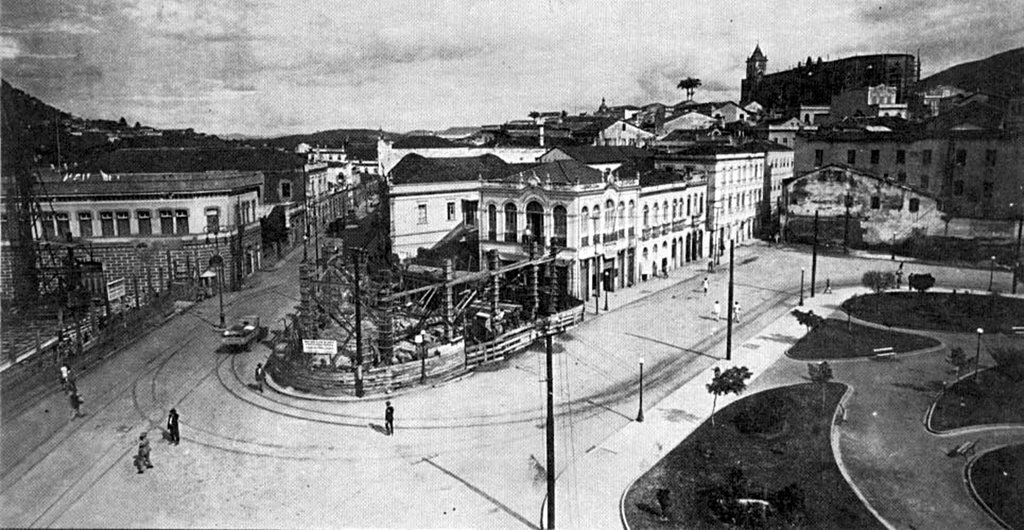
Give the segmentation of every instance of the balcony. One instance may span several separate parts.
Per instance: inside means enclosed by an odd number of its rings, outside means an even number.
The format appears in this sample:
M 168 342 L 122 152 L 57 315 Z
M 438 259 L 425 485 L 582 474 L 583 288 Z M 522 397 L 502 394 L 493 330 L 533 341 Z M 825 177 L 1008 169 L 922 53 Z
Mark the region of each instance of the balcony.
M 618 236 L 616 232 L 611 232 L 604 234 L 604 242 L 607 243 L 615 242 L 618 238 Z
M 581 239 L 581 247 L 585 247 L 589 246 L 589 236 L 583 236 Z
M 601 235 L 599 234 L 595 234 L 593 238 L 593 242 L 596 246 L 597 245 L 601 244 Z
M 510 243 L 515 243 L 517 242 L 517 238 L 515 233 L 513 232 L 506 232 L 504 235 L 504 241 Z
M 620 239 L 625 239 L 625 229 L 619 229 L 617 232 L 617 238 Z
M 673 221 L 672 226 L 673 232 L 677 232 L 682 231 L 685 229 L 685 221 L 681 220 L 677 221 Z
M 567 248 L 567 237 L 563 236 L 557 236 L 550 239 L 550 243 L 551 247 L 562 248 Z
M 646 241 L 651 238 L 651 232 L 652 232 L 651 228 L 647 227 L 646 227 L 642 229 L 641 234 L 641 239 L 642 241 Z
M 521 237 L 521 241 L 524 246 L 529 245 L 531 241 L 535 242 L 538 249 L 544 248 L 545 244 L 545 238 L 542 236 L 536 236 L 524 234 Z
M 634 227 L 630 227 L 628 230 L 628 235 L 631 239 L 632 238 L 635 236 L 635 229 Z

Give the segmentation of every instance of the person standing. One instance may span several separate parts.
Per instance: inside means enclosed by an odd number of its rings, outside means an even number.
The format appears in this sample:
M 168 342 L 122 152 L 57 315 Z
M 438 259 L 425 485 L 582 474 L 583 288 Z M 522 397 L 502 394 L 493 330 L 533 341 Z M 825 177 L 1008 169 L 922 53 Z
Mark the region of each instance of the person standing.
M 740 318 L 740 305 L 738 300 L 735 300 L 733 306 L 733 317 L 735 322 L 739 324 Z
M 170 409 L 167 421 L 167 428 L 169 435 L 169 442 L 175 445 L 178 445 L 180 441 L 179 420 L 179 415 L 175 408 Z
M 712 316 L 716 322 L 720 320 L 721 311 L 721 307 L 720 302 L 716 300 L 713 304 L 712 311 Z
M 709 282 L 707 277 L 704 277 L 702 284 L 702 287 L 704 296 L 706 296 L 708 292 L 709 288 Z
M 60 366 L 61 380 L 62 386 L 66 392 L 69 386 L 70 378 L 70 370 L 66 363 L 65 363 Z
M 394 407 L 392 406 L 390 401 L 386 401 L 386 405 L 384 418 L 385 422 L 385 431 L 386 435 L 393 435 L 394 429 Z
M 150 460 L 150 447 L 146 432 L 144 432 L 139 436 L 138 451 L 134 459 L 134 463 L 137 469 L 138 474 L 143 474 L 143 468 L 154 468 Z
M 78 417 L 82 416 L 80 409 L 80 407 L 83 402 L 76 389 L 72 388 L 68 393 L 70 405 L 72 410 L 72 414 L 71 419 L 73 420 Z
M 263 393 L 263 388 L 264 384 L 265 376 L 264 370 L 261 363 L 257 363 L 254 376 L 256 381 L 257 388 L 259 392 Z

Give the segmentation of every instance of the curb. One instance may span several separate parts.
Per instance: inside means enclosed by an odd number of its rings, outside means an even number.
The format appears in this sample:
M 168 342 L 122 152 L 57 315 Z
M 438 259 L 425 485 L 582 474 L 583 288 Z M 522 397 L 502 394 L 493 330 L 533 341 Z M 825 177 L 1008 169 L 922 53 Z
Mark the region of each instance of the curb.
M 984 455 L 1006 447 L 1012 447 L 1012 445 L 1005 445 L 992 448 L 977 455 L 966 464 L 963 473 L 963 479 L 966 487 L 973 500 L 999 525 L 1008 530 L 1013 530 L 1011 526 L 1004 521 L 983 501 L 977 492 L 971 479 L 971 472 L 975 463 Z
M 958 436 L 968 434 L 974 434 L 991 431 L 1012 430 L 1020 429 L 1024 432 L 1024 424 L 1020 423 L 998 423 L 979 425 L 974 425 L 945 430 L 940 430 L 934 429 L 931 425 L 931 421 L 938 402 L 942 395 L 954 385 L 973 376 L 971 373 L 963 375 L 954 381 L 936 396 L 927 410 L 923 419 L 923 424 L 927 432 L 935 436 L 945 438 Z M 990 367 L 985 370 L 994 369 Z

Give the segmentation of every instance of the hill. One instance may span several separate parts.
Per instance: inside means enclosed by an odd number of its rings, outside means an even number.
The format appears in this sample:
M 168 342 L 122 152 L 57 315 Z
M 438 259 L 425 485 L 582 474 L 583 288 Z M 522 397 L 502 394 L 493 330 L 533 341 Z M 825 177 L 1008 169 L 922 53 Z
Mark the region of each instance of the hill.
M 376 144 L 378 137 L 382 134 L 387 139 L 392 139 L 403 136 L 397 133 L 368 129 L 334 129 L 310 133 L 284 136 L 271 138 L 249 139 L 241 139 L 242 143 L 257 146 L 273 147 L 291 150 L 301 143 L 332 147 L 340 147 L 344 144 Z
M 918 87 L 922 90 L 942 85 L 949 85 L 973 92 L 982 92 L 1007 97 L 1024 95 L 1024 47 L 997 54 L 981 60 L 958 64 L 921 80 Z

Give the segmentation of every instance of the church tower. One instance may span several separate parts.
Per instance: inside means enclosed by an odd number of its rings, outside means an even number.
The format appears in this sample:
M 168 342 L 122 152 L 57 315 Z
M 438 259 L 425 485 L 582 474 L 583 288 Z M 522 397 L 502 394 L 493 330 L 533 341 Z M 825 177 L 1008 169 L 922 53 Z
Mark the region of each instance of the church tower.
M 766 73 L 767 63 L 768 59 L 763 53 L 757 43 L 752 54 L 746 61 L 746 77 L 741 83 L 741 106 L 754 100 L 757 86 Z

